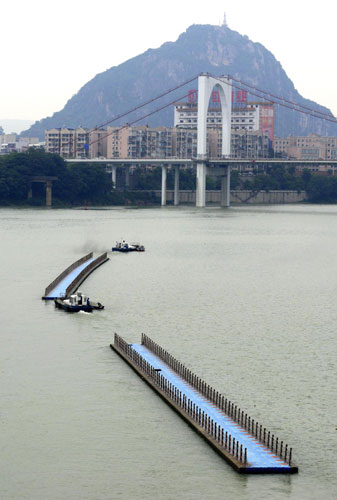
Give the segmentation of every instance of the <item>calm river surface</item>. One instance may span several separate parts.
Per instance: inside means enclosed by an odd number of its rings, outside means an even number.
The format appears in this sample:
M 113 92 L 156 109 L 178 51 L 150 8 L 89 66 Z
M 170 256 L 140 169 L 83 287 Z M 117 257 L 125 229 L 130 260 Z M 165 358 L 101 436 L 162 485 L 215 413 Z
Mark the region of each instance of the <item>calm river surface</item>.
M 0 413 L 1 434 L 0 493 L 1 500 L 95 500 L 118 499 L 192 500 L 337 499 L 337 206 L 294 205 L 290 206 L 236 207 L 229 209 L 180 207 L 139 209 L 69 210 L 0 209 L 1 264 Z M 115 331 L 131 342 L 140 342 L 141 331 L 146 333 L 204 379 L 293 447 L 300 474 L 291 476 L 239 476 L 149 388 L 109 347 Z M 111 260 L 94 272 L 80 289 L 106 306 L 105 311 L 70 315 L 41 300 L 45 287 L 66 267 L 92 249 L 97 254 L 110 249 L 119 237 L 142 242 L 146 248 L 145 254 L 109 254 Z

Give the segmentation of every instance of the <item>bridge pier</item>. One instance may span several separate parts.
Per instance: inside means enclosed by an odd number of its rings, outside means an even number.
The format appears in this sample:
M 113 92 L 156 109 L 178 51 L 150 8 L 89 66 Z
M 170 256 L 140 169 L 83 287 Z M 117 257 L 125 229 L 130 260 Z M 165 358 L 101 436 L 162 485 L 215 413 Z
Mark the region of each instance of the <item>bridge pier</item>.
M 46 207 L 51 207 L 52 205 L 52 181 L 47 181 L 46 184 Z
M 112 168 L 111 173 L 112 177 L 113 189 L 116 189 L 117 173 L 117 166 L 115 165 L 111 165 L 111 170 Z
M 218 91 L 221 104 L 222 118 L 222 155 L 225 157 L 230 155 L 231 117 L 231 104 L 232 88 L 230 79 L 223 76 L 221 80 L 214 78 L 208 74 L 203 74 L 198 77 L 198 107 L 197 130 L 197 156 L 198 160 L 197 169 L 197 182 L 196 207 L 206 207 L 206 181 L 207 165 L 206 163 L 208 155 L 207 146 L 207 115 L 209 104 L 209 99 L 214 88 Z M 222 183 L 222 189 L 224 206 L 229 206 L 229 195 L 230 183 L 229 168 L 227 168 L 227 174 L 226 179 Z
M 197 168 L 196 191 L 196 207 L 205 207 L 206 205 L 206 182 L 207 166 L 206 162 L 198 162 L 197 164 Z
M 229 207 L 230 205 L 230 167 L 229 164 L 226 168 L 226 175 L 221 176 L 221 206 L 224 207 Z
M 178 206 L 179 204 L 179 165 L 175 166 L 175 170 L 174 185 L 174 206 Z
M 124 166 L 125 170 L 125 188 L 129 188 L 130 186 L 130 167 L 127 165 Z
M 52 205 L 52 182 L 58 180 L 58 177 L 52 176 L 33 176 L 30 180 L 29 188 L 28 193 L 28 199 L 31 199 L 33 195 L 32 186 L 32 182 L 44 183 L 46 191 L 46 207 L 50 208 Z
M 167 166 L 163 165 L 162 166 L 162 181 L 161 200 L 161 206 L 166 206 L 167 196 Z

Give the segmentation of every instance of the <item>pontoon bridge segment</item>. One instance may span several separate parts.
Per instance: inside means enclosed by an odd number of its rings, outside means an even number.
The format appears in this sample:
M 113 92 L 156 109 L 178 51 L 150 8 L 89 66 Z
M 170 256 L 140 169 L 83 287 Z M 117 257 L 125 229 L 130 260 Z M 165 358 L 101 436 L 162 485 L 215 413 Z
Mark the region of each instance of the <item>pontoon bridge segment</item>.
M 189 370 L 185 366 L 143 333 L 141 344 L 131 344 L 115 333 L 114 342 L 110 347 L 124 359 L 145 382 L 153 389 L 192 427 L 235 469 L 239 472 L 248 474 L 265 473 L 298 473 L 298 467 L 292 463 L 292 449 L 264 427 L 198 377 Z
M 108 260 L 107 253 L 105 253 L 94 259 L 93 253 L 91 252 L 72 264 L 59 275 L 53 282 L 49 284 L 45 290 L 45 293 L 42 299 L 47 300 L 52 300 L 56 298 L 62 298 L 67 297 L 74 293 L 83 281 L 97 268 Z

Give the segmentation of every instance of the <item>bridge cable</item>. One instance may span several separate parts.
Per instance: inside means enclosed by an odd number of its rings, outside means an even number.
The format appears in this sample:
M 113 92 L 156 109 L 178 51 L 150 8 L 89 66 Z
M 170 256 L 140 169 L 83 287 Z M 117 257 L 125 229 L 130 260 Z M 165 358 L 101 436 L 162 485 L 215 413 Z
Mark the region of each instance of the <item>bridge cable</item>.
M 102 140 L 109 136 L 119 132 L 119 131 L 128 127 L 164 109 L 172 105 L 179 100 L 183 99 L 186 97 L 188 97 L 189 93 L 183 95 L 164 105 L 130 122 L 129 122 L 122 126 L 106 134 L 105 136 L 94 140 L 88 143 L 91 145 Z
M 326 117 L 330 119 L 334 119 L 337 123 L 337 117 L 335 117 L 331 112 L 331 114 L 320 111 L 298 103 L 294 102 L 283 97 L 280 97 L 271 93 L 272 92 L 262 90 L 244 82 L 229 75 L 229 78 L 249 88 L 270 96 L 281 101 L 283 101 L 294 106 L 300 107 L 304 109 L 321 115 Z
M 250 90 L 249 89 L 249 93 L 259 98 L 269 102 L 273 104 L 276 104 L 301 113 L 304 114 L 313 116 L 314 118 L 323 120 L 331 122 L 337 125 L 337 119 L 333 115 L 319 116 L 315 115 L 316 111 L 314 109 L 308 108 L 312 111 L 306 111 L 285 103 L 286 102 L 277 102 L 264 96 Z M 213 78 L 237 89 L 242 90 L 246 90 L 237 85 L 228 83 L 228 82 L 223 80 L 219 77 L 213 76 Z M 259 92 L 261 92 L 253 87 L 249 87 Z M 276 97 L 277 99 L 286 101 L 286 100 Z M 302 105 L 296 104 L 294 105 L 299 107 Z M 260 91 L 263 92 L 268 95 L 268 92 Z
M 155 97 L 137 106 L 126 112 L 121 114 L 114 117 L 110 120 L 98 126 L 97 126 L 93 129 L 90 131 L 94 131 L 111 123 L 127 115 L 159 99 L 180 88 L 184 86 L 198 78 L 200 74 L 199 74 L 189 79 L 180 84 L 175 87 L 171 88 Z
M 129 110 L 118 115 L 105 122 L 100 125 L 95 125 L 97 126 L 86 132 L 88 135 L 93 132 L 119 119 L 124 117 L 129 114 L 136 111 L 145 106 L 152 103 L 161 98 L 184 86 L 198 78 L 200 75 L 200 73 L 195 76 L 174 87 L 173 87 L 151 99 L 140 104 L 134 107 Z M 68 143 L 64 143 L 63 146 L 66 146 L 73 143 L 73 141 L 69 141 Z M 98 139 L 98 140 L 93 142 L 97 142 L 102 139 Z M 89 145 L 93 143 L 90 142 Z M 177 100 L 176 98 L 174 102 Z M 184 98 L 185 96 L 181 97 Z M 61 142 L 60 145 L 61 148 Z

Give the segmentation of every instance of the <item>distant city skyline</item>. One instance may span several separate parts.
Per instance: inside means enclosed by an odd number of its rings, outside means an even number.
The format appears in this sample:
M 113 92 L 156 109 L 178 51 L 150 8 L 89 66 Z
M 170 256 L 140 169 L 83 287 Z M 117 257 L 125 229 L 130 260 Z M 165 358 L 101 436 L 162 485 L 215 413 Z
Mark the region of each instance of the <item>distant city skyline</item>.
M 222 24 L 225 16 L 228 27 L 264 45 L 280 62 L 301 95 L 329 108 L 337 116 L 337 58 L 335 48 L 335 23 L 337 8 L 335 4 L 326 0 L 322 0 L 317 9 L 316 4 L 299 4 L 285 0 L 280 4 L 272 4 L 265 0 L 258 0 L 254 2 L 229 0 L 225 2 L 212 0 L 203 6 L 191 1 L 179 2 L 172 0 L 164 15 L 161 7 L 152 0 L 141 3 L 132 1 L 116 6 L 106 0 L 102 0 L 97 8 L 87 1 L 74 0 L 69 3 L 64 0 L 59 0 L 57 9 L 50 14 L 41 0 L 33 0 L 28 3 L 18 0 L 14 11 L 8 2 L 2 8 L 3 25 L 0 34 L 1 45 L 4 49 L 2 55 L 2 77 L 0 81 L 0 118 L 9 119 L 40 120 L 62 109 L 68 100 L 85 84 L 97 74 L 140 54 L 150 48 L 156 48 L 168 41 L 173 41 L 192 24 Z

